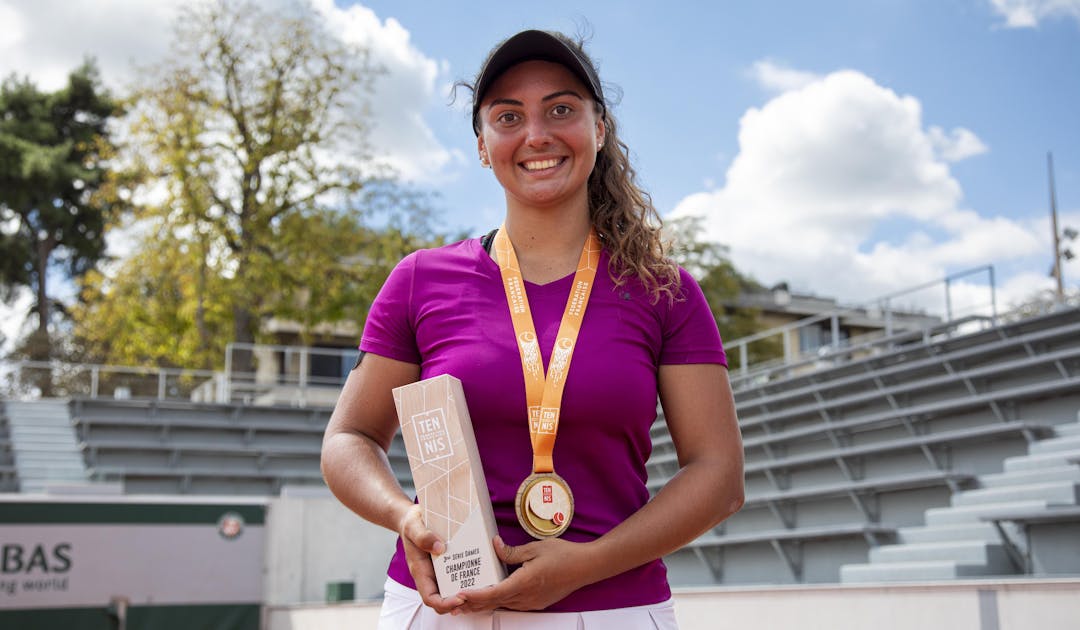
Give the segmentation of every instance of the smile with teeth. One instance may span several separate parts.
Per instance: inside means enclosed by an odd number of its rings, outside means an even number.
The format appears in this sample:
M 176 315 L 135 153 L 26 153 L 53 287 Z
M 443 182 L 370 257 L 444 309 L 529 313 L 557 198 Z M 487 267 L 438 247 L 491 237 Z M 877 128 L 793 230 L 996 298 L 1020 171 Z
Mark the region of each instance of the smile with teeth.
M 549 159 L 529 161 L 523 162 L 524 168 L 529 171 L 535 171 L 547 169 L 555 167 L 562 161 L 561 158 L 553 158 Z

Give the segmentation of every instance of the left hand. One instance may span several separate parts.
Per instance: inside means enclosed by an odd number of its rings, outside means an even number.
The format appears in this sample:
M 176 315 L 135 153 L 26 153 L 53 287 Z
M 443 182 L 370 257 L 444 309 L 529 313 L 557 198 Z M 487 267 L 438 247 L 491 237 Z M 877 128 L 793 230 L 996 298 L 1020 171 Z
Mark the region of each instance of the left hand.
M 497 535 L 494 539 L 495 551 L 499 558 L 508 565 L 521 564 L 519 568 L 499 583 L 485 588 L 468 590 L 458 593 L 457 597 L 464 601 L 460 610 L 471 612 L 489 611 L 498 608 L 522 611 L 541 610 L 562 599 L 585 584 L 590 583 L 585 576 L 589 575 L 590 561 L 587 544 L 570 542 L 556 538 L 548 539 L 514 547 L 505 544 Z

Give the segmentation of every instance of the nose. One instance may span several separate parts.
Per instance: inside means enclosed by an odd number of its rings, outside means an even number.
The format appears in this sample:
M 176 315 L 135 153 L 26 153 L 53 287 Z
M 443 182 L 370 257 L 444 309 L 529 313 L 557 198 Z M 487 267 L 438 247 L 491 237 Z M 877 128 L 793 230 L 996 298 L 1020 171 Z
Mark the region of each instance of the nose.
M 543 117 L 531 117 L 526 124 L 526 143 L 531 147 L 542 147 L 552 143 L 552 138 L 547 120 Z

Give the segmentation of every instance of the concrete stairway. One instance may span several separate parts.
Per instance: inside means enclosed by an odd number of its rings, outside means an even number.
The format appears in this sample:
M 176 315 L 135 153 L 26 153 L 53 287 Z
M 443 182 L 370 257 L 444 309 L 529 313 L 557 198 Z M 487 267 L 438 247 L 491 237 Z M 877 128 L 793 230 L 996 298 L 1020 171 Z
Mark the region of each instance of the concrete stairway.
M 52 485 L 79 484 L 87 482 L 87 474 L 82 454 L 79 449 L 66 400 L 43 400 L 31 402 L 21 402 L 9 401 L 5 403 L 14 461 L 22 492 L 42 492 Z
M 18 492 L 18 484 L 13 455 L 8 421 L 4 402 L 0 399 L 0 493 L 13 492 Z
M 1006 458 L 1003 472 L 979 476 L 978 488 L 954 493 L 950 506 L 927 509 L 923 526 L 902 528 L 898 532 L 898 544 L 881 546 L 870 550 L 869 563 L 844 565 L 839 573 L 843 583 L 927 581 L 1019 573 L 1020 569 L 1010 559 L 999 534 L 993 524 L 980 519 L 981 515 L 1005 509 L 1040 510 L 1053 506 L 1080 505 L 1080 465 L 1071 462 L 1080 456 L 1080 422 L 1057 426 L 1054 437 L 1031 443 L 1027 455 Z

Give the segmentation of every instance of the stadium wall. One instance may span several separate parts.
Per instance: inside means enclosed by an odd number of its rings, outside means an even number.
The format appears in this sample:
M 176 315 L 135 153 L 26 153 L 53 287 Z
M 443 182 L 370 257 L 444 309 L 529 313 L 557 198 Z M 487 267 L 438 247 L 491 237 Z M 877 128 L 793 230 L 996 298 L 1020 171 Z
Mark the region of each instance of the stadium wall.
M 112 630 L 123 617 L 128 630 L 211 628 L 218 630 L 259 630 L 263 605 L 325 601 L 336 594 L 348 593 L 347 599 L 381 597 L 387 565 L 397 537 L 351 513 L 325 490 L 286 490 L 281 498 L 249 497 L 110 496 L 0 495 L 0 628 Z
M 174 497 L 84 497 L 61 499 L 45 495 L 9 495 L 0 498 L 0 627 L 39 630 L 65 629 L 108 630 L 118 627 L 163 630 L 202 627 L 224 630 L 258 630 L 262 605 L 265 502 L 262 498 L 185 500 Z
M 281 497 L 270 500 L 267 523 L 265 602 L 270 605 L 292 604 L 302 602 L 323 602 L 327 600 L 330 585 L 349 584 L 357 599 L 381 598 L 388 564 L 396 543 L 396 535 L 385 529 L 367 522 L 347 509 L 324 489 L 301 489 L 286 487 Z
M 765 627 L 771 630 L 911 630 L 1075 630 L 1080 616 L 1080 579 L 1055 580 L 977 581 L 911 585 L 870 586 L 786 586 L 751 588 L 676 589 L 674 593 L 680 630 L 716 630 Z M 266 611 L 265 630 L 339 630 L 376 627 L 380 603 L 365 602 L 327 605 L 269 606 Z

